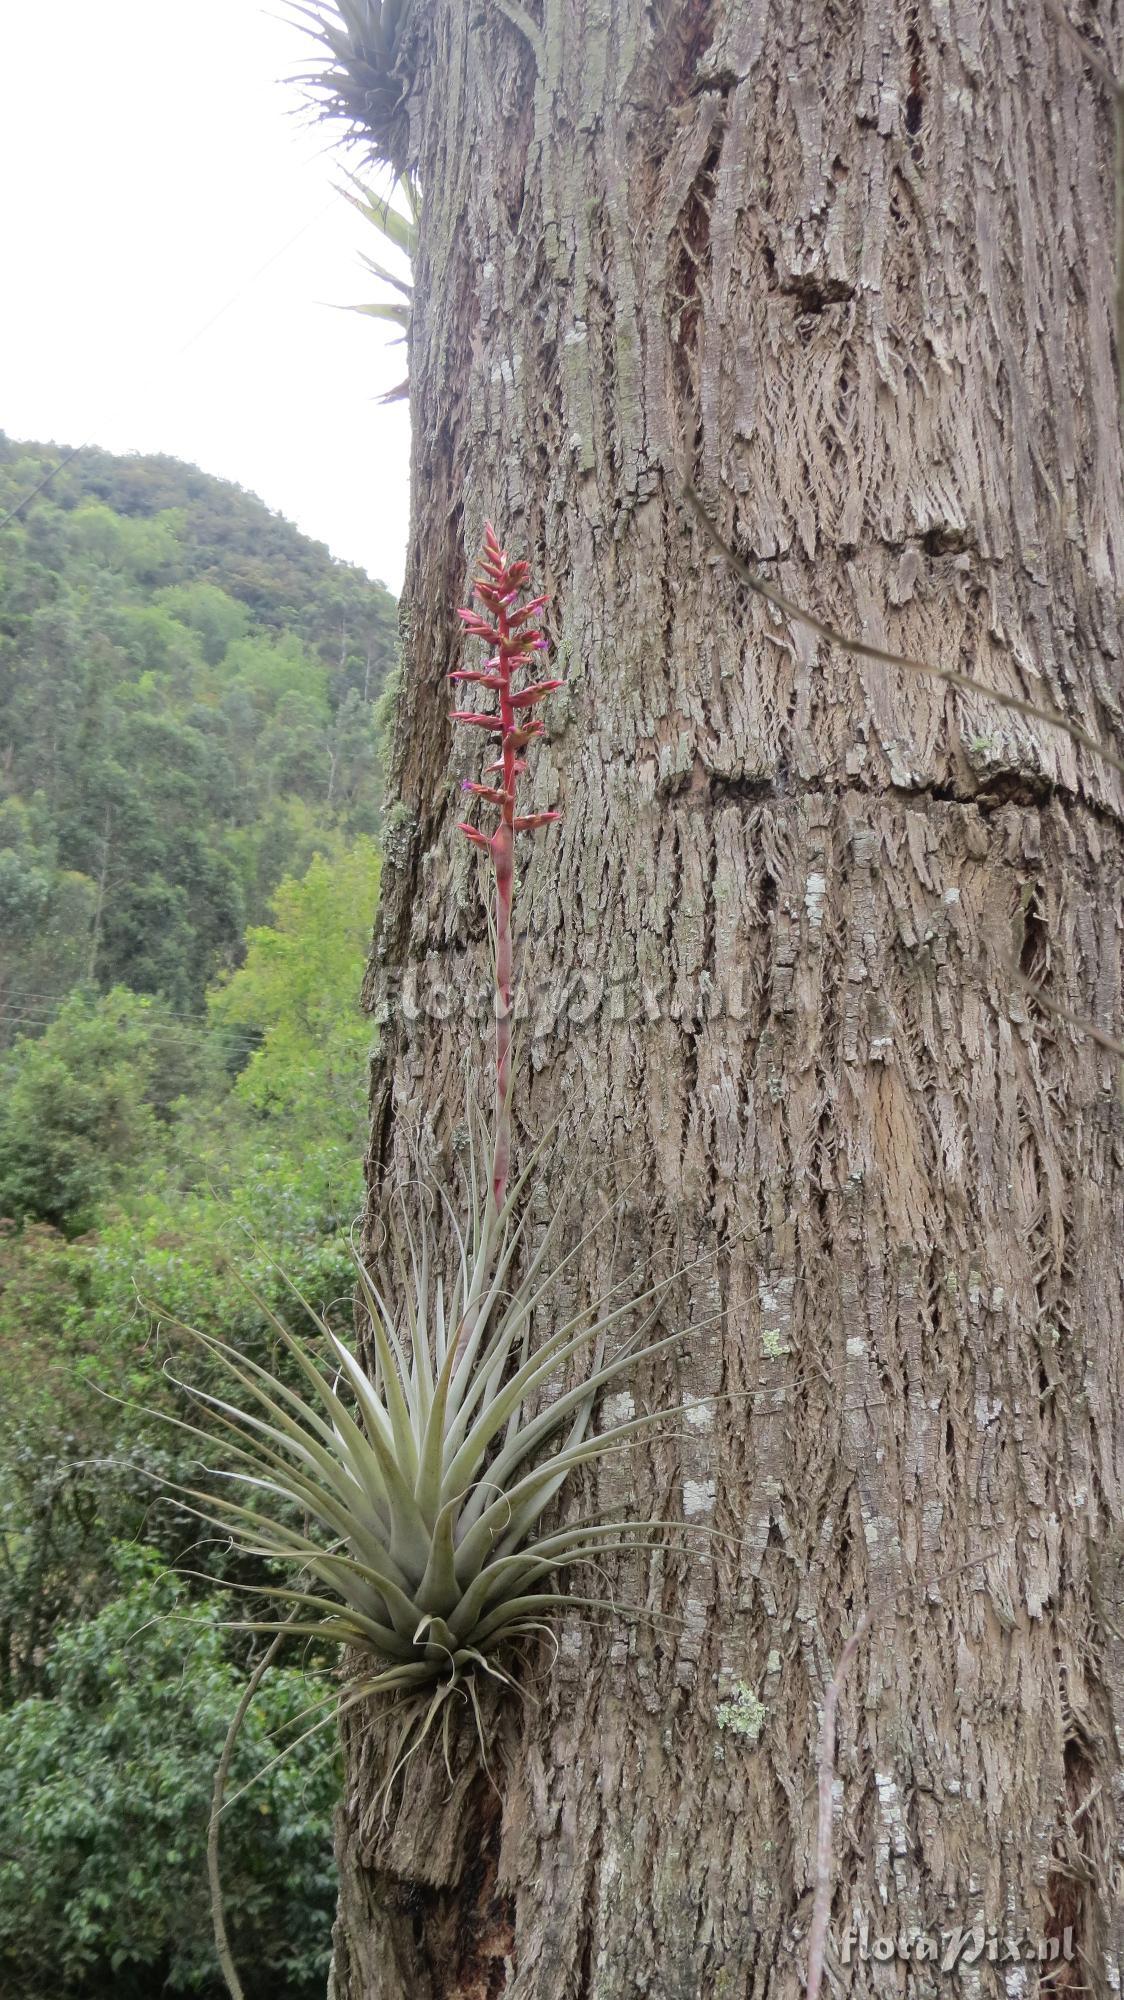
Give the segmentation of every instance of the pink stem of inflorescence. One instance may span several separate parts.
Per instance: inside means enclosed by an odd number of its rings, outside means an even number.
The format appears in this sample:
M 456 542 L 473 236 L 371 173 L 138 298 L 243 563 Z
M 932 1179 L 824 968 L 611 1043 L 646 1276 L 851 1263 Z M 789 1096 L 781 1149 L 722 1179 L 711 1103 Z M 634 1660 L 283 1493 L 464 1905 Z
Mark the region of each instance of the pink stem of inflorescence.
M 499 757 L 485 769 L 485 777 L 498 777 L 498 784 L 466 782 L 463 788 L 499 811 L 498 825 L 490 836 L 468 822 L 460 822 L 460 831 L 489 855 L 495 882 L 496 982 L 496 1109 L 491 1194 L 496 1215 L 504 1205 L 511 1163 L 511 1052 L 513 997 L 512 922 L 516 834 L 534 831 L 561 816 L 553 811 L 521 815 L 517 812 L 517 785 L 527 766 L 523 752 L 545 728 L 532 709 L 564 682 L 552 679 L 518 687 L 512 676 L 526 670 L 548 643 L 535 619 L 547 601 L 542 595 L 518 605 L 529 584 L 529 563 L 510 560 L 489 522 L 485 530 L 482 575 L 475 580 L 474 591 L 484 610 L 467 607 L 457 611 L 468 637 L 482 639 L 491 654 L 482 668 L 459 668 L 449 676 L 455 682 L 476 684 L 497 695 L 495 711 L 453 710 L 451 720 L 482 729 L 499 739 Z

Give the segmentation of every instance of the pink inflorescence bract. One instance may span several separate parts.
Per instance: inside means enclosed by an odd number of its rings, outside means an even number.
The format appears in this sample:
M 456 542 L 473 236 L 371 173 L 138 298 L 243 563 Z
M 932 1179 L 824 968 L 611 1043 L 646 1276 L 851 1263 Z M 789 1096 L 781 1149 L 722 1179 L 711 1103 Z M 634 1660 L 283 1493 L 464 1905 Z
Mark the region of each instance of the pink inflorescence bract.
M 546 679 L 520 686 L 514 680 L 528 672 L 549 643 L 536 621 L 548 599 L 540 595 L 518 604 L 529 586 L 530 566 L 525 560 L 511 561 L 489 522 L 485 529 L 482 575 L 474 580 L 474 594 L 483 609 L 469 607 L 458 609 L 466 637 L 480 640 L 490 652 L 482 667 L 456 669 L 449 679 L 477 686 L 497 695 L 497 708 L 489 711 L 452 710 L 451 720 L 486 732 L 498 739 L 499 756 L 484 771 L 495 783 L 466 782 L 464 789 L 498 810 L 500 820 L 491 835 L 464 821 L 459 831 L 489 855 L 495 878 L 497 1036 L 496 1040 L 496 1128 L 491 1191 L 497 1212 L 502 1208 L 510 1166 L 511 1112 L 512 909 L 515 835 L 533 831 L 561 817 L 557 811 L 518 814 L 517 786 L 527 767 L 524 752 L 545 727 L 534 711 L 545 697 L 565 684 L 559 679 Z

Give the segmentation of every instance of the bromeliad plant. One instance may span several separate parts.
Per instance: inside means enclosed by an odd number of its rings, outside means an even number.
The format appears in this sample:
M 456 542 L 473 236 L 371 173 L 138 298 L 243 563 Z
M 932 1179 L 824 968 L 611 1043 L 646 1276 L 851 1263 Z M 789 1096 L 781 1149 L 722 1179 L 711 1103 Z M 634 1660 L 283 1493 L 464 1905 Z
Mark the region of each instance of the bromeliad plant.
M 491 833 L 465 821 L 460 831 L 486 855 L 493 881 L 496 997 L 495 1108 L 492 1131 L 469 1103 L 468 1214 L 463 1222 L 448 1194 L 424 1176 L 399 1188 L 392 1201 L 381 1270 L 357 1270 L 368 1326 L 369 1364 L 307 1306 L 323 1342 L 323 1358 L 276 1320 L 287 1381 L 217 1339 L 194 1336 L 232 1392 L 194 1391 L 228 1446 L 231 1497 L 192 1496 L 241 1549 L 276 1564 L 287 1577 L 265 1589 L 285 1618 L 258 1624 L 340 1642 L 360 1657 L 343 1702 L 386 1694 L 405 1704 L 404 1762 L 455 1691 L 464 1691 L 479 1718 L 475 1685 L 481 1673 L 511 1684 L 511 1645 L 569 1607 L 610 1608 L 602 1597 L 570 1594 L 562 1572 L 599 1559 L 660 1524 L 601 1518 L 549 1529 L 543 1517 L 576 1471 L 630 1445 L 667 1412 L 591 1428 L 595 1398 L 625 1372 L 682 1337 L 649 1337 L 665 1287 L 624 1298 L 618 1292 L 553 1324 L 549 1308 L 555 1279 L 580 1253 L 588 1236 L 555 1263 L 556 1217 L 532 1249 L 526 1196 L 543 1148 L 512 1175 L 512 915 L 517 841 L 559 818 L 554 811 L 520 813 L 517 799 L 530 745 L 544 730 L 538 707 L 561 682 L 527 677 L 547 642 L 537 621 L 546 599 L 526 596 L 529 565 L 510 560 L 488 527 L 475 607 L 460 612 L 467 636 L 488 648 L 483 665 L 459 667 L 451 678 L 479 690 L 485 707 L 454 711 L 453 720 L 493 737 L 497 753 L 482 782 L 466 787 L 497 816 Z M 609 1356 L 608 1337 L 630 1318 L 634 1332 Z M 452 1244 L 451 1268 L 441 1269 L 441 1243 Z
M 290 0 L 290 9 L 317 46 L 316 67 L 291 80 L 302 83 L 322 119 L 344 128 L 345 140 L 361 144 L 369 156 L 402 172 L 406 164 L 409 128 L 405 81 L 399 72 L 407 0 Z
M 344 197 L 378 232 L 412 264 L 417 252 L 420 198 L 416 182 L 408 172 L 398 176 L 393 192 L 401 192 L 408 212 L 403 214 L 393 206 L 389 197 L 382 197 L 351 175 L 353 191 L 342 190 Z M 363 255 L 362 261 L 370 273 L 381 283 L 399 294 L 398 299 L 385 299 L 353 305 L 345 309 L 400 327 L 399 341 L 389 343 L 395 345 L 408 340 L 413 304 L 413 280 L 396 275 L 374 259 Z M 409 378 L 376 399 L 383 404 L 405 399 L 409 394 Z

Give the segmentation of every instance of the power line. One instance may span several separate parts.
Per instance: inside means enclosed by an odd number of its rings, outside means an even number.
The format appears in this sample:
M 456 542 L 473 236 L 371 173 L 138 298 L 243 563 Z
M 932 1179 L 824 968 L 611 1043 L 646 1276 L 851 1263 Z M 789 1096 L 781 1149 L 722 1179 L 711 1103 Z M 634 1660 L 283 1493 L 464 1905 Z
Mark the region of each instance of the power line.
M 176 1019 L 205 1024 L 205 1017 L 196 1012 L 185 1010 L 178 1010 L 166 1005 L 159 994 L 151 995 L 133 993 L 133 989 L 127 989 L 134 997 L 150 1000 L 154 1007 L 158 1007 L 163 1015 Z M 24 1002 L 41 1002 L 48 1006 L 62 1003 L 62 999 L 76 989 L 70 988 L 65 995 L 29 989 L 21 989 L 19 997 L 21 1006 Z
M 203 1038 L 220 1037 L 250 1053 L 256 1052 L 262 1045 L 272 1023 L 257 1027 L 211 1022 L 186 1012 L 160 1008 L 151 1025 L 158 1028 L 162 1020 L 173 1023 L 182 1030 L 193 1031 Z M 40 1005 L 25 1004 L 22 998 L 9 1008 L 0 1001 L 0 1032 L 14 1025 L 25 1025 L 30 1029 L 48 1028 L 58 1017 L 63 1007 L 77 989 L 72 989 L 55 1000 L 44 998 Z M 145 998 L 149 996 L 136 995 L 129 989 L 131 997 Z M 104 999 L 109 997 L 103 992 L 97 998 Z M 33 1003 L 36 996 L 25 996 Z
M 89 447 L 81 445 L 69 450 L 23 498 L 0 519 L 0 530 L 7 526 L 22 510 L 39 493 L 74 459 Z
M 244 297 L 253 284 L 269 269 L 316 223 L 335 205 L 336 198 L 334 194 L 317 212 L 303 223 L 251 273 L 243 284 L 199 326 L 192 333 L 170 359 L 176 360 L 185 353 L 228 311 Z
M 258 1048 L 266 1031 L 205 1023 L 187 1015 L 175 1017 L 176 1025 L 205 1037 L 221 1035 L 250 1049 Z M 50 1009 L 0 1008 L 0 1030 L 15 1025 L 26 1025 L 32 1028 L 47 1028 L 57 1019 L 68 995 L 61 997 L 57 1006 Z

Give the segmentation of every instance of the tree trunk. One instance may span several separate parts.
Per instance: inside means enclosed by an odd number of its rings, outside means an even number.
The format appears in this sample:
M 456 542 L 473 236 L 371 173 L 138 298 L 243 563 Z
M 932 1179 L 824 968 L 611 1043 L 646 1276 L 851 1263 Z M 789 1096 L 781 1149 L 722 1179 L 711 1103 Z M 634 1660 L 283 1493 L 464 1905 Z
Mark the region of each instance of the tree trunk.
M 411 357 L 414 493 L 396 789 L 369 1001 L 386 1016 L 373 1122 L 373 1199 L 414 1142 L 447 1164 L 463 1112 L 464 997 L 487 977 L 475 858 L 453 836 L 455 780 L 480 761 L 446 719 L 457 624 L 486 515 L 551 596 L 558 697 L 528 806 L 563 806 L 523 885 L 524 979 L 540 1032 L 524 1038 L 526 1130 L 559 1121 L 543 1170 L 550 1198 L 579 1152 L 578 1207 L 625 1195 L 582 1267 L 580 1284 L 700 1256 L 677 1301 L 696 1322 L 716 1297 L 726 1312 L 632 1389 L 640 1405 L 723 1396 L 602 1480 L 598 1502 L 714 1528 L 692 1556 L 634 1555 L 611 1570 L 613 1591 L 654 1616 L 567 1626 L 534 1662 L 534 1706 L 496 1705 L 488 1782 L 470 1740 L 416 1772 L 385 1826 L 373 1805 L 386 1744 L 375 1717 L 348 1733 L 336 2000 L 610 2000 L 800 1993 L 815 1861 L 817 1735 L 824 1688 L 859 1616 L 876 1613 L 840 1703 L 831 1946 L 839 1992 L 947 1993 L 940 1960 L 881 1966 L 846 1935 L 916 1942 L 994 1925 L 965 1991 L 1118 1993 L 1124 1945 L 1123 1125 L 1116 1059 L 1019 986 L 1013 962 L 1069 1013 L 1120 1033 L 1121 782 L 1063 735 L 940 685 L 857 661 L 744 593 L 680 501 L 684 467 L 725 535 L 790 597 L 847 630 L 1057 707 L 1105 741 L 1119 720 L 1122 487 L 1113 356 L 1111 104 L 1041 1 L 545 0 L 535 19 L 513 0 L 430 0 L 411 29 L 411 126 L 424 200 Z M 1012 1966 L 1007 1939 L 1057 1950 L 1053 1964 Z M 1116 13 L 1092 38 L 1114 62 Z

